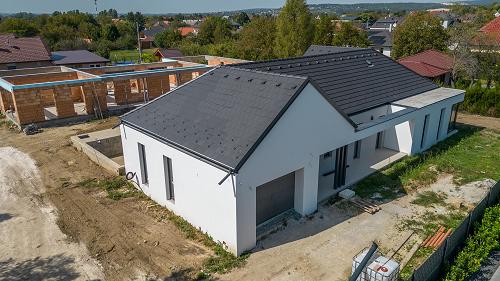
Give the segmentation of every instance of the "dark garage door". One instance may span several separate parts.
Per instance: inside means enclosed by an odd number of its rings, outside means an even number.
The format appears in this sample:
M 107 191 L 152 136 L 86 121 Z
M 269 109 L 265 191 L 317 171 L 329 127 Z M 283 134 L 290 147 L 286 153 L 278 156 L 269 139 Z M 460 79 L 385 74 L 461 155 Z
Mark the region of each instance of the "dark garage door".
M 257 225 L 294 207 L 294 202 L 295 176 L 294 172 L 257 187 L 256 190 L 256 219 Z

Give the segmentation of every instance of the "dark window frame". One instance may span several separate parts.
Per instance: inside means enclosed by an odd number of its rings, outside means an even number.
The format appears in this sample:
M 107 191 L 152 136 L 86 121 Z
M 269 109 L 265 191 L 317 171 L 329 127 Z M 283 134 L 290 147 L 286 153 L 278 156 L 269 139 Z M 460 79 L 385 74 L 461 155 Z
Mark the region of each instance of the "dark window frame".
M 430 114 L 426 114 L 424 118 L 424 122 L 423 127 L 421 139 L 420 148 L 423 148 L 425 144 L 425 140 L 427 136 L 427 133 L 429 124 Z
M 448 125 L 448 134 L 456 129 L 456 121 L 458 113 L 459 105 L 459 103 L 457 103 L 453 105 L 451 109 L 449 122 Z
M 381 149 L 383 147 L 383 143 L 384 131 L 381 131 L 377 133 L 376 138 L 376 144 L 375 148 L 377 149 Z
M 361 144 L 361 140 L 359 140 L 354 143 L 354 154 L 353 159 L 358 159 L 360 158 Z
M 439 140 L 440 135 L 441 131 L 442 124 L 442 120 L 444 117 L 446 110 L 446 108 L 442 108 L 440 112 L 440 116 L 438 124 L 437 132 L 436 136 L 436 140 Z
M 174 200 L 175 198 L 174 186 L 173 177 L 172 163 L 172 159 L 164 155 L 163 156 L 163 161 L 164 175 L 166 192 L 167 196 L 167 200 Z
M 138 143 L 139 160 L 141 173 L 141 180 L 142 184 L 148 184 L 148 170 L 147 165 L 146 150 L 144 145 L 140 143 Z

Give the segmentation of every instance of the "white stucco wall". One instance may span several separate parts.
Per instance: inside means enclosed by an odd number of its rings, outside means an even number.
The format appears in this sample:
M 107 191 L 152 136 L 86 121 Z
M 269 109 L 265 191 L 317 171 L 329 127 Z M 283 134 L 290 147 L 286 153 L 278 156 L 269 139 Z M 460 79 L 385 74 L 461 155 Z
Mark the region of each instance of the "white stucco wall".
M 208 164 L 125 125 L 121 125 L 121 133 L 126 172 L 136 172 L 136 181 L 145 194 L 161 205 L 166 207 L 187 220 L 193 225 L 210 234 L 215 241 L 224 242 L 232 252 L 236 253 L 236 199 L 233 184 L 235 177 L 228 178 L 220 187 L 217 183 L 225 176 L 227 172 Z M 175 200 L 167 200 L 163 164 L 163 155 L 172 159 L 172 164 Z M 142 185 L 138 149 L 138 142 L 145 146 L 149 183 Z

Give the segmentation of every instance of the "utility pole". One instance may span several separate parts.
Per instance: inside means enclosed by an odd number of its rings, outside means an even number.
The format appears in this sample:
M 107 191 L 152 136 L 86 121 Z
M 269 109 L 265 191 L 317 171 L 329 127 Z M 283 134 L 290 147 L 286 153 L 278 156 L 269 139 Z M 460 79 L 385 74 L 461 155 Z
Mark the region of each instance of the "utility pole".
M 97 0 L 94 0 L 96 15 L 98 14 Z
M 140 39 L 139 24 L 137 21 L 136 24 L 137 38 L 138 42 L 139 58 L 138 62 L 139 62 L 140 65 L 142 62 L 142 51 Z

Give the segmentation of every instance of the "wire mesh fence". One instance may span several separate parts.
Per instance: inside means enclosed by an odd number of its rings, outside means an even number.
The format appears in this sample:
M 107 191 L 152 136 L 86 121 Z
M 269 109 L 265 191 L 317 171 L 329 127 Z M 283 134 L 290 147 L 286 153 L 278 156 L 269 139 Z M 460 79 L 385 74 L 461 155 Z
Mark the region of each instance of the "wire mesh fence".
M 469 234 L 472 232 L 474 224 L 482 217 L 486 208 L 498 202 L 500 191 L 500 181 L 497 184 L 490 188 L 490 190 L 487 194 L 474 209 L 441 245 L 432 255 L 427 258 L 419 267 L 415 269 L 408 281 L 425 281 L 438 280 L 443 268 L 445 264 L 451 262 L 459 250 L 460 250 Z

